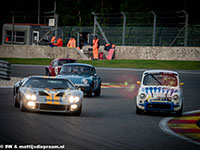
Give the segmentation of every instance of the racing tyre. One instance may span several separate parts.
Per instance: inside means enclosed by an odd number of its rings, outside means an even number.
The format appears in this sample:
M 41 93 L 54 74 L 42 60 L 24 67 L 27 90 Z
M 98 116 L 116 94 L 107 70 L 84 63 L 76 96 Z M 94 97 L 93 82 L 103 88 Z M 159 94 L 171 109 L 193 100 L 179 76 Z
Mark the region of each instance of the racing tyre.
M 180 110 L 177 111 L 176 114 L 177 117 L 181 117 L 182 115 L 183 108 L 181 106 Z
M 21 100 L 20 102 L 20 108 L 21 112 L 23 112 L 27 111 L 23 103 L 22 102 Z
M 143 109 L 141 109 L 136 106 L 136 114 L 140 115 L 140 113 L 141 115 L 143 111 L 141 110 Z
M 92 89 L 91 86 L 89 92 L 86 93 L 86 97 L 92 97 Z
M 101 92 L 101 83 L 96 91 L 94 91 L 94 95 L 96 96 L 100 96 Z
M 45 69 L 45 74 L 46 76 L 50 76 L 50 74 L 48 68 Z
M 92 92 L 91 91 L 86 93 L 86 97 L 91 97 L 92 96 Z
M 82 111 L 82 105 L 81 105 L 78 110 L 77 110 L 73 112 L 71 112 L 71 115 L 74 116 L 80 116 Z
M 14 107 L 18 107 L 18 109 L 20 105 L 19 104 L 17 101 L 16 96 L 13 96 L 14 102 Z

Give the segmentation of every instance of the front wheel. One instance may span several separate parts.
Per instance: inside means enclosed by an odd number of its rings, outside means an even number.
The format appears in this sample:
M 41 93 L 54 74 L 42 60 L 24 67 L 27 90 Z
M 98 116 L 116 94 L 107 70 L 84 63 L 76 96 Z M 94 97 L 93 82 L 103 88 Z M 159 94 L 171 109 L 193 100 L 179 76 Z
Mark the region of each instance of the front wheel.
M 26 109 L 23 103 L 22 104 L 22 99 L 20 102 L 20 108 L 21 112 L 25 112 L 26 110 Z
M 183 107 L 181 105 L 181 108 L 176 112 L 176 116 L 179 117 L 183 116 L 182 115 Z
M 136 114 L 140 115 L 140 113 L 141 115 L 143 111 L 141 110 L 143 109 L 138 108 L 137 104 L 136 106 Z
M 92 87 L 90 85 L 90 89 L 87 93 L 86 91 L 86 97 L 92 97 Z
M 97 90 L 94 91 L 94 95 L 96 96 L 100 96 L 101 92 L 101 84 L 100 84 Z
M 45 71 L 45 75 L 47 76 L 51 76 L 51 75 L 48 68 L 46 68 Z
M 20 106 L 15 95 L 13 97 L 14 103 L 14 107 L 19 107 Z

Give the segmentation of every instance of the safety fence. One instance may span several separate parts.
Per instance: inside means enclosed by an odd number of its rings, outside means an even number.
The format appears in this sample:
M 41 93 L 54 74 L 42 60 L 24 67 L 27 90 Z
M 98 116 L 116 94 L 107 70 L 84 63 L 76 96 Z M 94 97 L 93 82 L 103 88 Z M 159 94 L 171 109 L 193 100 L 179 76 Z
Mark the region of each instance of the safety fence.
M 139 26 L 134 26 L 130 27 L 126 27 L 125 35 L 124 40 L 124 46 L 152 46 L 152 44 L 153 38 L 152 40 L 153 32 L 152 34 L 153 29 L 152 27 L 144 26 L 143 27 Z M 184 34 L 182 31 L 181 33 L 182 27 L 157 27 L 156 30 L 155 46 L 184 46 Z M 78 36 L 76 35 L 79 33 L 87 33 L 87 41 L 89 41 L 83 44 L 91 44 L 91 43 L 93 36 L 93 28 L 92 26 L 88 27 L 66 26 L 62 26 L 63 34 L 64 45 L 66 45 L 66 42 L 69 40 L 70 36 L 74 36 L 77 40 Z M 103 30 L 106 36 L 110 43 L 113 43 L 119 46 L 123 45 L 122 44 L 122 27 L 102 27 Z M 190 25 L 189 25 L 187 30 L 188 34 L 187 46 L 193 46 L 191 47 L 200 46 L 200 26 Z M 100 31 L 95 32 L 98 36 L 102 45 L 106 43 L 105 41 L 101 35 Z
M 0 79 L 9 80 L 10 80 L 11 68 L 11 67 L 10 63 L 6 61 L 0 60 Z
M 87 41 L 91 43 L 91 39 L 94 34 L 99 36 L 101 44 L 109 43 L 113 43 L 119 46 L 200 46 L 200 25 L 190 25 L 188 19 L 189 21 L 189 16 L 186 11 L 182 10 L 183 11 L 169 12 L 155 12 L 153 11 L 149 12 L 145 12 L 125 13 L 126 12 L 105 14 L 97 13 L 92 13 L 94 17 L 94 26 L 86 27 L 73 27 L 65 26 L 61 27 L 64 33 L 64 40 L 67 41 L 70 36 L 75 36 L 78 40 L 79 34 L 77 33 L 87 34 Z
M 140 12 L 126 13 L 128 12 L 110 13 L 105 14 L 99 13 L 91 13 L 91 16 L 88 22 L 88 26 L 70 26 L 71 23 L 62 23 L 62 26 L 56 27 L 51 28 L 55 28 L 51 33 L 47 39 L 49 40 L 54 32 L 60 28 L 62 32 L 61 34 L 63 38 L 64 45 L 65 47 L 70 37 L 73 36 L 76 38 L 78 45 L 80 44 L 87 45 L 92 43 L 92 39 L 94 34 L 98 36 L 102 45 L 108 43 L 112 43 L 118 46 L 189 46 L 187 47 L 194 46 L 192 47 L 200 46 L 200 25 L 195 25 L 190 24 L 190 16 L 192 19 L 192 15 L 183 10 L 182 11 L 170 12 L 157 12 L 153 11 L 147 12 Z M 36 23 L 35 18 L 38 16 L 24 16 L 21 14 L 16 14 L 11 16 L 7 16 L 15 23 L 26 22 L 30 22 L 29 17 L 32 17 L 32 22 Z M 42 24 L 48 24 L 48 19 L 51 19 L 55 17 L 55 15 L 49 14 L 45 17 L 41 16 L 40 20 Z M 41 40 L 48 35 L 44 34 L 40 30 L 39 37 L 40 41 Z M 62 22 L 62 17 L 58 17 L 59 21 L 58 22 Z M 30 40 L 35 39 L 31 36 L 35 34 L 30 34 Z M 4 37 L 0 33 L 0 39 Z M 8 36 L 16 36 L 11 34 Z

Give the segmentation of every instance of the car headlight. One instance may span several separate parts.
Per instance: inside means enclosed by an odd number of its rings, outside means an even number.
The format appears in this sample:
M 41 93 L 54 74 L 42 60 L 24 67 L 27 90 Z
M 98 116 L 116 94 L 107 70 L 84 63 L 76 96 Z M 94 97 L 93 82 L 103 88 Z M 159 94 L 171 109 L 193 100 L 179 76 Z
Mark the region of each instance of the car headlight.
M 147 96 L 143 93 L 142 93 L 139 95 L 140 99 L 145 99 L 146 97 Z
M 179 98 L 179 96 L 178 95 L 174 95 L 173 98 L 173 100 L 178 100 Z
M 36 95 L 27 94 L 26 97 L 27 100 L 36 100 Z
M 76 96 L 70 96 L 69 98 L 69 102 L 72 103 L 76 103 L 80 101 L 80 97 Z
M 85 84 L 89 83 L 88 82 L 88 81 L 89 80 L 85 79 L 80 80 Z

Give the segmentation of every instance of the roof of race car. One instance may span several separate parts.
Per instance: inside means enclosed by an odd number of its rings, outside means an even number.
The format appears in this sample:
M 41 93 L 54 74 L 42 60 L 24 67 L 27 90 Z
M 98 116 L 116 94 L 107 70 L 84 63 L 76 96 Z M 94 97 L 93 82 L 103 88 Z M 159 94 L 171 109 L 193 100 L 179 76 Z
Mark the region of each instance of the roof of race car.
M 32 76 L 27 77 L 30 78 L 38 78 L 45 79 L 43 78 L 50 79 L 62 79 L 66 80 L 66 78 L 58 78 L 55 76 L 40 76 L 34 75 Z
M 148 70 L 143 73 L 144 74 L 159 74 L 157 73 L 166 74 L 171 74 L 178 75 L 178 73 L 174 71 L 166 70 Z
M 77 61 L 75 59 L 69 58 L 57 58 L 52 61 L 59 60 L 68 60 Z
M 71 65 L 76 66 L 82 66 L 91 67 L 95 67 L 89 64 L 76 63 L 69 63 L 67 64 L 62 65 L 64 66 L 68 66 L 66 65 L 73 66 Z
M 28 78 L 26 79 L 35 78 L 46 79 L 50 79 L 63 80 L 67 80 L 68 82 L 72 82 L 68 79 L 63 77 L 51 76 L 42 76 L 35 75 L 27 77 L 26 77 L 23 79 Z

